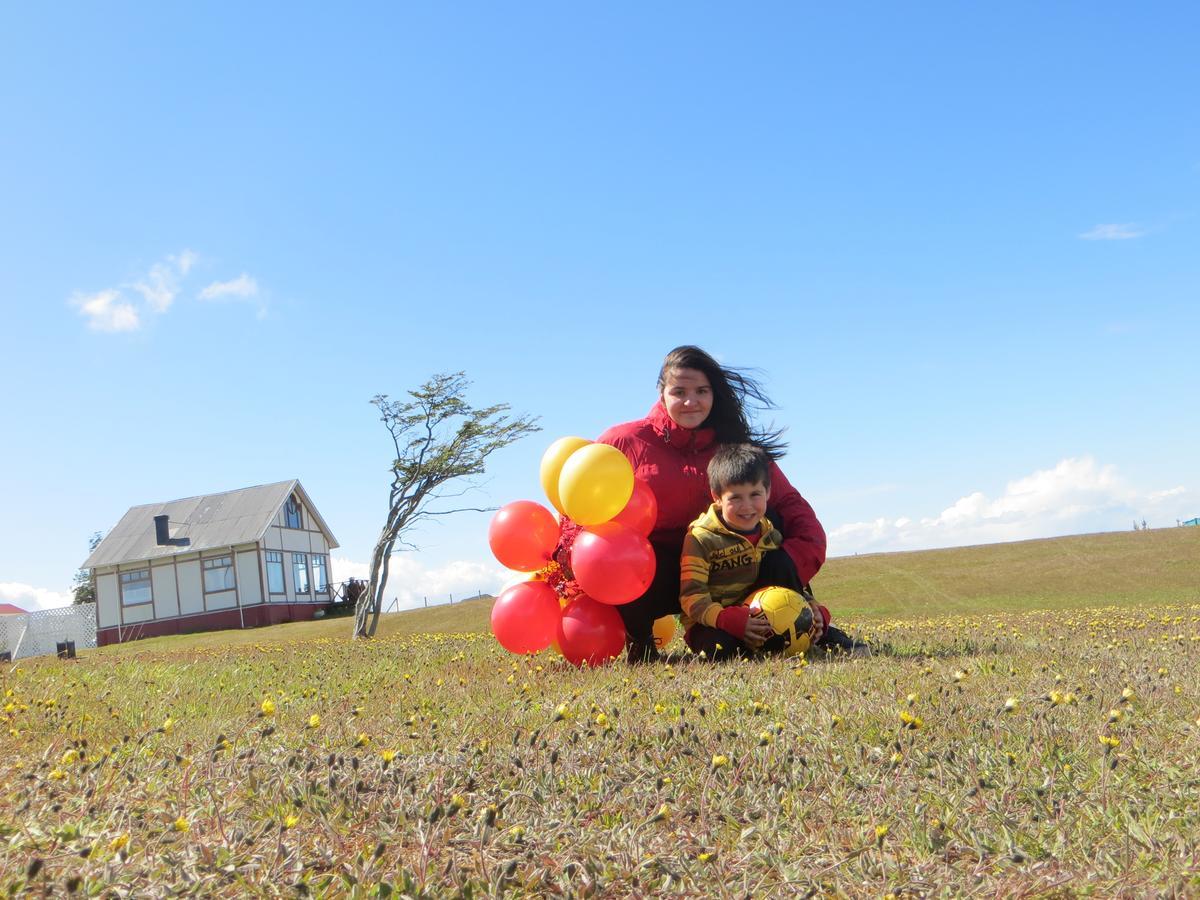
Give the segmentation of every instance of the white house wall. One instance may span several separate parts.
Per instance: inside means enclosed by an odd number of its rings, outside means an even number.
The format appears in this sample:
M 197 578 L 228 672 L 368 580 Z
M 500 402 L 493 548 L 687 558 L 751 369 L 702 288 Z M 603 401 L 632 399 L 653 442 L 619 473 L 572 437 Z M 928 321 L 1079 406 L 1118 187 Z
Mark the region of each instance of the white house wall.
M 155 618 L 154 609 L 154 604 L 150 603 L 137 604 L 139 605 L 125 607 L 122 612 L 124 624 L 127 625 L 149 621 Z
M 259 555 L 256 548 L 248 551 L 239 551 L 236 555 L 236 576 L 240 601 L 242 606 L 253 605 L 262 602 L 262 593 L 259 563 Z
M 166 564 L 152 565 L 151 570 L 151 583 L 153 595 L 154 614 L 156 618 L 165 618 L 179 615 L 179 601 L 176 585 L 176 579 L 175 566 L 172 560 Z
M 200 560 L 194 557 L 188 560 L 177 562 L 177 570 L 179 587 L 180 615 L 186 615 L 205 612 Z
M 121 624 L 120 615 L 120 599 L 117 575 L 113 573 L 97 573 L 96 580 L 98 627 L 114 627 Z
M 223 591 L 210 593 L 204 595 L 203 602 L 207 610 L 216 610 L 233 608 L 237 606 L 237 592 L 233 589 Z

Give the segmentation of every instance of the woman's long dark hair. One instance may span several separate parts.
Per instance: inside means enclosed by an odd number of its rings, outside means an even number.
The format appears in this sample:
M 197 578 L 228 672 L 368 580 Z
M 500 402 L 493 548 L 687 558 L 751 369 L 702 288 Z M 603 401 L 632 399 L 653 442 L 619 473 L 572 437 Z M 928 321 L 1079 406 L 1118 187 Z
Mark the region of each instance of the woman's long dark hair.
M 710 355 L 698 347 L 686 344 L 667 353 L 658 377 L 658 389 L 661 395 L 669 370 L 683 368 L 701 371 L 707 378 L 713 391 L 713 404 L 709 415 L 701 427 L 713 428 L 718 443 L 752 443 L 762 448 L 773 459 L 780 459 L 786 452 L 787 444 L 781 440 L 783 429 L 758 429 L 752 426 L 746 412 L 747 404 L 760 409 L 773 409 L 774 405 L 754 378 L 745 370 L 722 366 Z

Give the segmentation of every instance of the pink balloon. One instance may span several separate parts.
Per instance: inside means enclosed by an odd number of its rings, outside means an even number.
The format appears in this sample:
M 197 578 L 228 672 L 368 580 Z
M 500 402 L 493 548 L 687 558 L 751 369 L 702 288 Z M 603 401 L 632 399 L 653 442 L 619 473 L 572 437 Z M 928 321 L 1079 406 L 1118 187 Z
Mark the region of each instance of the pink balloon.
M 559 526 L 552 513 L 543 506 L 533 501 L 519 500 L 505 505 L 497 512 L 489 526 L 489 545 L 496 559 L 507 568 L 522 571 L 535 571 L 546 566 L 550 562 L 559 539 Z
M 616 605 L 627 603 L 641 596 L 649 588 L 655 573 L 656 561 L 652 547 L 646 538 L 623 525 L 611 521 L 583 529 L 577 536 L 571 550 L 571 568 L 581 589 L 592 598 L 602 603 Z
M 648 537 L 656 524 L 658 509 L 657 499 L 649 485 L 639 479 L 635 479 L 633 492 L 625 508 L 610 521 L 624 525 L 644 537 Z
M 611 606 L 599 603 L 585 595 L 579 595 L 562 610 L 556 640 L 564 658 L 579 668 L 585 663 L 592 667 L 606 664 L 623 651 L 625 640 L 625 631 L 623 621 L 616 609 Z
M 557 593 L 546 582 L 530 581 L 517 584 L 501 593 L 493 605 L 491 613 L 491 625 L 494 635 L 503 647 L 513 653 L 520 654 L 536 652 L 549 646 L 556 636 L 561 618 L 561 609 Z

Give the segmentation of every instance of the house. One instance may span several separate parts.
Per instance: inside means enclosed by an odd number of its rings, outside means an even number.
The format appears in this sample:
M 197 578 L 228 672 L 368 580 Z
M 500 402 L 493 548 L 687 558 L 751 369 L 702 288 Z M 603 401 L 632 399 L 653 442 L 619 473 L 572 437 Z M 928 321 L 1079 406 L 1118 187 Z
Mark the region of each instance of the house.
M 1196 517 L 1188 520 L 1183 521 L 1181 524 L 1184 526 L 1200 526 L 1200 517 Z
M 25 615 L 27 611 L 19 607 L 9 603 L 0 603 L 0 615 Z
M 220 629 L 253 627 L 310 618 L 330 602 L 329 551 L 339 545 L 298 479 L 130 508 L 81 566 L 91 571 L 96 587 L 97 645 L 104 645 L 146 637 Z

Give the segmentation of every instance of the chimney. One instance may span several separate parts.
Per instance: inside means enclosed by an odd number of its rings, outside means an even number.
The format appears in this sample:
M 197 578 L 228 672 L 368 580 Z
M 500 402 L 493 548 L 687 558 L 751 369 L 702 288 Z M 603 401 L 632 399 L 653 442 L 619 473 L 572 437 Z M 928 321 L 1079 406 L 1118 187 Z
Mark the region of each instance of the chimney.
M 169 533 L 168 520 L 168 514 L 154 516 L 156 536 L 156 541 L 159 546 L 170 545 L 171 541 Z

